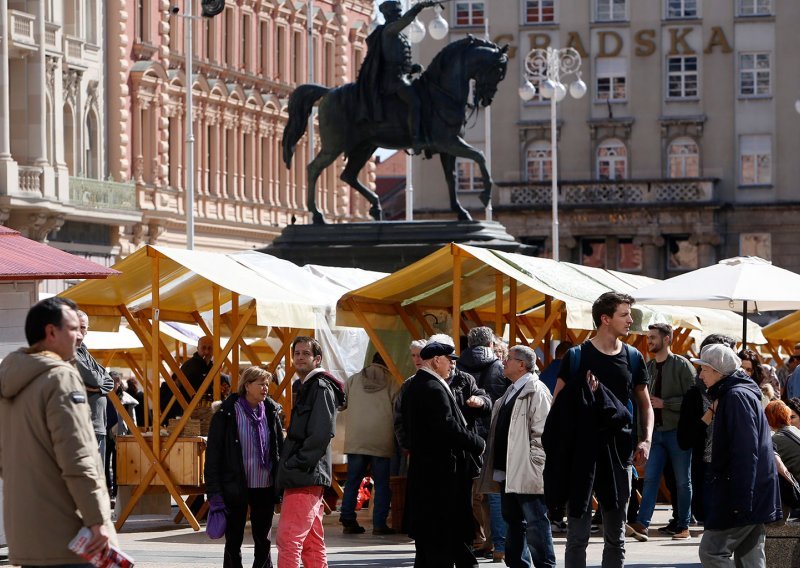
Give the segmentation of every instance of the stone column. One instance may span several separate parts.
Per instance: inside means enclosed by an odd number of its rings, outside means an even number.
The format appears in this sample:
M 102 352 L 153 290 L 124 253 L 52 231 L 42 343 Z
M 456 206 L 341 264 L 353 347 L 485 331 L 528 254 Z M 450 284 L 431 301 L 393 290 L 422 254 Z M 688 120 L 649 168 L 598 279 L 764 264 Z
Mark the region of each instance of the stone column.
M 38 49 L 35 55 L 29 58 L 28 91 L 31 96 L 30 100 L 32 104 L 29 108 L 28 121 L 29 154 L 33 165 L 42 167 L 48 165 L 46 145 L 47 141 L 46 120 L 47 115 L 46 92 L 47 88 L 46 77 L 45 0 L 39 0 L 36 4 L 36 31 L 35 36 L 38 42 Z M 9 36 L 5 36 L 3 40 L 5 42 Z
M 17 164 L 11 155 L 10 128 L 11 123 L 10 106 L 10 93 L 8 40 L 10 36 L 8 6 L 8 2 L 4 1 L 0 3 L 0 194 L 13 193 L 18 186 L 18 171 Z M 6 221 L 0 217 L 0 224 Z
M 647 276 L 655 278 L 662 278 L 664 271 L 664 264 L 663 255 L 659 254 L 662 251 L 665 244 L 665 239 L 659 234 L 653 233 L 649 234 L 639 235 L 634 238 L 634 244 L 642 247 L 642 273 Z
M 716 248 L 721 244 L 722 240 L 718 234 L 712 233 L 701 233 L 695 232 L 689 239 L 690 244 L 697 246 L 698 250 L 698 267 L 703 267 L 712 265 L 718 263 Z

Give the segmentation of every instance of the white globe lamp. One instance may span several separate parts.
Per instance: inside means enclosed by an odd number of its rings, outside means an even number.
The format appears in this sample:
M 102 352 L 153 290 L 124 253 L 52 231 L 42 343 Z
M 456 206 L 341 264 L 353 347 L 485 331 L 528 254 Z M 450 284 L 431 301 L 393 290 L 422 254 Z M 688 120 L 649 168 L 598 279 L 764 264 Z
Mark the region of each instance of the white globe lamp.
M 432 38 L 436 40 L 441 40 L 445 38 L 449 31 L 449 26 L 447 20 L 442 16 L 443 8 L 440 6 L 436 6 L 436 15 L 429 24 L 428 30 Z
M 420 43 L 425 38 L 426 32 L 425 27 L 420 23 L 418 19 L 415 19 L 413 23 L 409 26 L 408 31 L 408 37 L 410 42 L 414 44 Z
M 536 89 L 534 85 L 527 79 L 524 84 L 519 88 L 519 96 L 526 102 L 530 101 L 535 97 L 536 93 Z

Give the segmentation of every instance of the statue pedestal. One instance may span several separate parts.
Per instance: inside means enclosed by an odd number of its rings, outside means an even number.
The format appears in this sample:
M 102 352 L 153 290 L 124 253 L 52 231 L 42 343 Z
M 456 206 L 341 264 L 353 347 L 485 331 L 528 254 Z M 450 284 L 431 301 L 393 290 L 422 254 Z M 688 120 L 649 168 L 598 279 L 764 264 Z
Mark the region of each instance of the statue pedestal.
M 318 225 L 288 225 L 271 245 L 259 251 L 291 261 L 299 265 L 312 264 L 331 266 L 353 267 L 384 272 L 393 272 L 426 256 L 452 242 L 512 252 L 535 254 L 536 247 L 520 244 L 510 235 L 500 223 L 492 221 L 452 221 L 423 220 L 419 221 L 395 221 Z

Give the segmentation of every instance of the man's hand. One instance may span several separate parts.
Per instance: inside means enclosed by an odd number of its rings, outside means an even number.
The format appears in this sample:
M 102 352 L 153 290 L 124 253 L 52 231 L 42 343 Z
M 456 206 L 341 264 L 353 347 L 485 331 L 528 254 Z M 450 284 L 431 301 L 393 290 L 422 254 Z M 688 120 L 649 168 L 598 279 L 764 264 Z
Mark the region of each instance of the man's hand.
M 483 406 L 484 402 L 481 398 L 475 396 L 471 396 L 466 402 L 466 405 L 473 408 L 479 408 Z
M 92 532 L 92 538 L 87 545 L 86 550 L 87 556 L 92 557 L 96 554 L 105 552 L 109 546 L 109 537 L 107 529 L 103 524 L 97 524 L 89 527 Z
M 663 409 L 664 407 L 664 402 L 662 398 L 651 396 L 650 398 L 652 407 L 655 409 Z
M 586 380 L 591 392 L 596 392 L 599 386 L 599 382 L 596 376 L 593 375 L 591 371 L 587 371 Z
M 645 440 L 638 443 L 634 455 L 634 465 L 640 467 L 645 465 L 649 457 L 650 448 L 651 444 L 649 440 Z

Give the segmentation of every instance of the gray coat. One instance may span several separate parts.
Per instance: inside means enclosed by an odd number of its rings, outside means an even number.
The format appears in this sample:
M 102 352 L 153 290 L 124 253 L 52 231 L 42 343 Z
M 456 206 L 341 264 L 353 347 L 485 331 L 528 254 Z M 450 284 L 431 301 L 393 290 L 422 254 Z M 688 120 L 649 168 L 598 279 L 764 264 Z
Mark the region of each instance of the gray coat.
M 281 491 L 285 489 L 318 486 L 327 487 L 331 485 L 332 475 L 332 464 L 330 443 L 335 434 L 335 424 L 337 409 L 345 403 L 345 396 L 343 386 L 336 378 L 322 370 L 313 375 L 302 385 L 291 415 L 291 420 L 280 458 L 276 482 L 277 489 Z
M 107 393 L 114 388 L 114 381 L 105 368 L 98 363 L 87 350 L 86 346 L 82 344 L 76 351 L 75 363 L 86 389 L 99 389 L 99 391 L 87 392 L 89 406 L 91 410 L 93 428 L 96 435 L 106 435 L 107 431 Z

